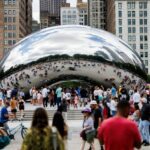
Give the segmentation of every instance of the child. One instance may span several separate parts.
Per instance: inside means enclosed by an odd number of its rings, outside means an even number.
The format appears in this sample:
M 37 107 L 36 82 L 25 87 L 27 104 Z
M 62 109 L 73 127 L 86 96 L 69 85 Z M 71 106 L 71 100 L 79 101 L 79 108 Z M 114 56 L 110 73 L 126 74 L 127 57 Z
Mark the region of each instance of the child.
M 74 108 L 78 108 L 78 107 L 77 104 L 78 106 L 78 101 L 79 99 L 77 94 L 75 94 L 74 101 Z

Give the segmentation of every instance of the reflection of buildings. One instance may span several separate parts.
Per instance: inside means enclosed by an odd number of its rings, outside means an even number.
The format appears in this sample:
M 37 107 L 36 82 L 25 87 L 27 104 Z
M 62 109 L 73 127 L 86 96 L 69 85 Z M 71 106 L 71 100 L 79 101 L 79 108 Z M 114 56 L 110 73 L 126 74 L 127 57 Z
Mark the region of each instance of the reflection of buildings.
M 34 20 L 32 20 L 32 32 L 36 32 L 36 31 L 40 30 L 40 23 L 39 25 L 38 21 Z
M 70 7 L 70 4 L 66 3 L 66 0 L 40 0 L 40 15 L 41 29 L 44 28 L 51 26 L 60 25 L 60 9 L 63 5 L 64 7 L 69 5 Z
M 0 58 L 10 50 L 14 44 L 24 37 L 30 33 L 31 33 L 32 21 L 32 0 L 4 0 L 6 1 L 1 0 L 0 3 L 0 34 L 1 32 L 0 37 Z
M 115 34 L 130 44 L 132 48 L 136 50 L 140 55 L 145 65 L 148 72 L 149 74 L 150 72 L 150 47 L 149 42 L 150 44 L 150 37 L 149 39 L 150 33 L 150 20 L 149 22 L 150 16 L 150 0 L 132 0 L 130 1 L 126 0 L 122 1 L 112 0 L 108 0 L 109 2 L 107 6 L 107 30 Z

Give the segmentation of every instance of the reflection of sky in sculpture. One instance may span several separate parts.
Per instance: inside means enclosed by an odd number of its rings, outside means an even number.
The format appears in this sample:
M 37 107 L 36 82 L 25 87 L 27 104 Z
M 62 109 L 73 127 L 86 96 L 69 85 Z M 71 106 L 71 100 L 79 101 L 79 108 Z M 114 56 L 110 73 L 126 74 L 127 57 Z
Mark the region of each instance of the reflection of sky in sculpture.
M 126 44 L 126 43 L 115 36 L 105 31 L 83 26 L 56 26 L 58 27 L 53 27 L 44 29 L 40 31 L 30 35 L 21 41 L 13 48 L 3 64 L 1 64 L 5 71 L 13 66 L 14 66 L 22 64 L 26 64 L 30 62 L 35 61 L 41 58 L 48 56 L 48 55 L 65 54 L 72 56 L 75 54 L 81 54 L 94 55 L 101 56 L 107 60 L 112 61 L 122 62 L 129 63 L 140 66 L 143 70 L 143 65 L 140 59 L 140 58 L 135 51 L 131 49 L 131 47 Z

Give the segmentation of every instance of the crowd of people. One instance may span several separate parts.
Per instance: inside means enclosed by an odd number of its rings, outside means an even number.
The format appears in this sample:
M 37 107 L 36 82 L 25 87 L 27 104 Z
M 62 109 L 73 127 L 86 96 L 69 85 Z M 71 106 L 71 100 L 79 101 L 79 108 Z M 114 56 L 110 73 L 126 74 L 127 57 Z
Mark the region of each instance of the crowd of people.
M 31 88 L 29 92 L 31 97 L 31 104 L 41 106 L 35 110 L 33 117 L 31 128 L 25 138 L 22 145 L 22 150 L 33 150 L 31 149 L 42 150 L 40 149 L 46 150 L 50 149 L 55 150 L 60 150 L 67 149 L 67 137 L 68 133 L 67 116 L 67 111 L 71 106 L 75 109 L 83 108 L 82 112 L 83 114 L 83 121 L 82 128 L 80 135 L 82 141 L 81 150 L 84 150 L 86 142 L 90 144 L 89 150 L 95 150 L 94 141 L 96 137 L 100 142 L 100 146 L 101 150 L 105 149 L 108 150 L 117 150 L 115 149 L 129 150 L 135 148 L 133 147 L 140 148 L 142 143 L 144 147 L 150 145 L 150 90 L 148 87 L 142 88 L 135 86 L 129 89 L 124 85 L 120 85 L 117 89 L 114 83 L 111 88 L 106 89 L 102 86 L 89 87 L 66 88 L 62 88 L 60 84 L 55 88 L 51 88 L 46 85 L 42 88 L 37 90 L 35 87 Z M 24 93 L 16 88 L 13 89 L 1 90 L 0 95 L 0 125 L 5 127 L 7 130 L 8 126 L 7 123 L 10 117 L 16 120 L 16 114 L 18 108 L 21 115 L 20 119 L 22 119 L 24 114 L 23 112 L 25 103 L 24 98 Z M 57 110 L 53 118 L 52 124 L 50 127 L 49 125 L 47 113 L 45 108 L 48 107 L 48 102 L 50 107 L 54 107 L 57 106 Z M 8 108 L 10 105 L 11 111 L 11 117 L 8 112 Z M 6 136 L 2 131 L 0 136 Z

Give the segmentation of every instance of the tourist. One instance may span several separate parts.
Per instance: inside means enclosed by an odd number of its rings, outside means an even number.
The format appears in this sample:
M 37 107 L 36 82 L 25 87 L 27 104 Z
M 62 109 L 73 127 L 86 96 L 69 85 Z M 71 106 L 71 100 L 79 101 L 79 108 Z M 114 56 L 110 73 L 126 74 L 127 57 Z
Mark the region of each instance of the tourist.
M 137 125 L 132 121 L 127 119 L 128 116 L 130 111 L 130 104 L 126 101 L 123 100 L 119 102 L 117 106 L 117 114 L 116 116 L 106 120 L 99 126 L 98 133 L 98 138 L 100 141 L 100 143 L 105 145 L 105 149 L 108 150 L 133 150 L 135 146 L 138 150 L 141 146 L 141 141 L 140 134 L 138 130 Z
M 112 97 L 116 97 L 117 96 L 117 92 L 116 87 L 114 83 L 112 83 L 111 94 Z
M 96 132 L 95 135 L 96 139 L 97 137 L 97 130 L 100 125 L 101 124 L 103 119 L 102 116 L 102 110 L 100 106 L 99 106 L 95 100 L 93 100 L 90 102 L 90 106 L 92 111 L 92 115 L 94 122 L 94 128 Z M 101 150 L 103 150 L 103 148 L 101 145 Z
M 52 126 L 56 127 L 60 134 L 63 139 L 67 139 L 68 132 L 68 128 L 61 113 L 62 112 L 58 112 L 58 110 L 54 115 L 52 123 Z
M 0 149 L 2 149 L 10 143 L 10 139 L 7 134 L 4 130 L 0 129 Z
M 134 92 L 133 97 L 133 101 L 134 105 L 138 105 L 140 101 L 141 97 L 137 89 L 135 89 Z
M 57 100 L 56 98 L 57 108 L 58 108 L 61 103 L 62 92 L 62 88 L 59 86 L 56 90 Z
M 74 99 L 74 108 L 78 108 L 78 104 L 79 98 L 77 94 L 75 94 Z
M 17 101 L 15 96 L 13 97 L 12 98 L 10 102 L 10 106 L 12 115 L 12 119 L 15 120 L 17 119 L 16 113 L 17 113 L 18 102 Z
M 32 102 L 30 102 L 34 105 L 36 105 L 37 101 L 37 91 L 35 87 L 33 87 L 32 90 Z
M 7 123 L 9 118 L 8 110 L 7 109 L 10 105 L 8 101 L 6 101 L 5 104 L 6 105 L 1 108 L 0 117 L 0 126 L 5 127 L 3 128 L 7 131 L 9 128 Z
M 50 107 L 53 106 L 54 108 L 55 105 L 54 100 L 54 96 L 55 94 L 53 89 L 50 89 L 49 96 L 48 95 L 50 106 Z
M 147 99 L 142 99 L 142 105 L 141 114 L 141 118 L 140 122 L 139 127 L 142 137 L 144 146 L 149 146 L 150 144 L 150 129 L 149 131 L 150 123 L 150 104 L 147 104 Z
M 110 105 L 111 115 L 114 116 L 116 115 L 117 110 L 116 105 L 117 107 L 117 98 L 116 97 L 112 97 L 110 101 Z
M 133 117 L 133 121 L 135 121 L 137 125 L 138 126 L 139 126 L 141 115 L 139 107 L 140 106 L 135 104 L 134 107 L 134 112 L 132 116 Z
M 37 104 L 40 106 L 42 106 L 43 102 L 43 97 L 40 90 L 38 90 L 37 97 Z
M 81 150 L 84 150 L 85 144 L 87 141 L 90 145 L 90 149 L 94 150 L 95 149 L 94 146 L 94 139 L 95 135 L 94 124 L 93 118 L 91 116 L 91 109 L 89 108 L 85 108 L 85 110 L 84 108 L 82 112 L 84 116 L 83 124 L 83 128 L 80 134 L 80 137 L 81 135 L 83 141 L 82 143 Z M 94 132 L 92 140 L 91 138 L 89 142 L 88 136 L 88 132 L 92 132 L 90 131 Z
M 103 103 L 103 114 L 102 112 L 103 116 L 103 120 L 108 119 L 110 116 L 111 118 L 111 112 L 109 107 L 108 106 L 107 102 L 105 101 L 101 102 Z
M 25 137 L 22 144 L 21 150 L 64 150 L 64 144 L 61 137 L 57 131 L 54 127 L 49 127 L 48 118 L 47 112 L 42 108 L 37 108 L 35 111 L 33 116 L 31 128 Z
M 43 104 L 44 107 L 47 107 L 48 106 L 47 102 L 48 104 L 48 92 L 49 92 L 47 88 L 47 85 L 45 85 L 45 86 L 42 90 Z
M 20 114 L 20 120 L 22 120 L 24 115 L 24 112 L 25 102 L 22 97 L 19 97 L 19 102 L 18 102 Z

